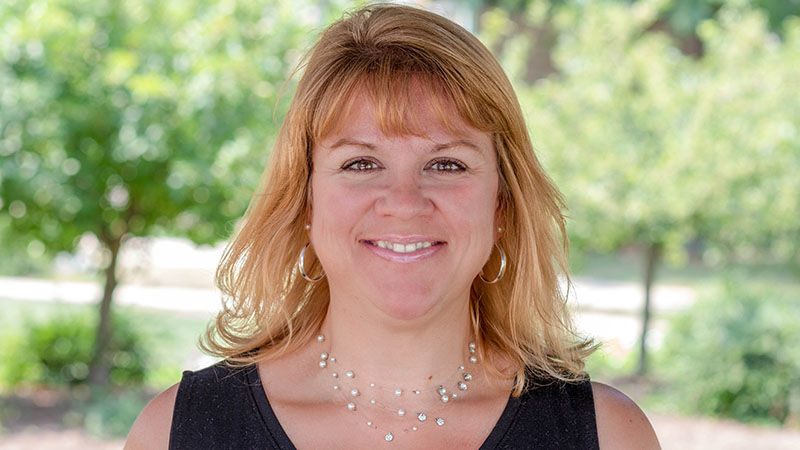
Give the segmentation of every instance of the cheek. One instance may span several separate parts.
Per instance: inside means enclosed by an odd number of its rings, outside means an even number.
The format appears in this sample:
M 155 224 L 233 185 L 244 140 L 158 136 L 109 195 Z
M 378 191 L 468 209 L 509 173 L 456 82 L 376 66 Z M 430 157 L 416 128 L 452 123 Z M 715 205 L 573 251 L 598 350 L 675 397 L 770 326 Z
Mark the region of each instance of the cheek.
M 364 215 L 364 211 L 369 202 L 368 191 L 344 184 L 328 182 L 324 177 L 312 177 L 312 196 L 311 200 L 312 222 L 312 232 L 314 236 L 324 238 L 333 234 L 339 236 L 350 231 Z
M 453 222 L 459 223 L 459 229 L 469 230 L 473 233 L 491 230 L 494 224 L 497 208 L 497 184 L 488 182 L 477 186 L 471 184 L 450 189 L 440 200 L 440 208 L 446 212 Z

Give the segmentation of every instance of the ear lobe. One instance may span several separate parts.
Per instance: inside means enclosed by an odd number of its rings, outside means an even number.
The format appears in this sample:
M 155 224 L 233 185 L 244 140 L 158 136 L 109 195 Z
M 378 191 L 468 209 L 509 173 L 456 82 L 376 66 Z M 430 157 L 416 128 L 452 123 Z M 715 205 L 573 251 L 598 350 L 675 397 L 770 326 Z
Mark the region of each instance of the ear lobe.
M 498 196 L 497 205 L 495 212 L 494 222 L 495 228 L 498 234 L 498 238 L 501 232 L 497 229 L 505 229 L 505 209 L 503 205 L 503 202 L 500 196 Z

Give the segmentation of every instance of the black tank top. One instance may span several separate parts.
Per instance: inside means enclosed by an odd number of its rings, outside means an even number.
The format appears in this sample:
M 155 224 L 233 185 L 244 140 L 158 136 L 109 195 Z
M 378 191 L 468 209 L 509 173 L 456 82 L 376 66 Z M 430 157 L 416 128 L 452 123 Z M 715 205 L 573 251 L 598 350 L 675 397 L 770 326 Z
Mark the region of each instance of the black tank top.
M 178 391 L 174 410 L 169 443 L 169 449 L 227 448 L 234 449 L 295 449 L 273 412 L 262 386 L 255 365 L 233 369 L 221 362 L 196 372 L 184 371 Z M 548 384 L 534 384 L 518 397 L 510 397 L 500 418 L 480 449 L 599 449 L 591 385 L 588 380 L 578 383 L 548 382 Z

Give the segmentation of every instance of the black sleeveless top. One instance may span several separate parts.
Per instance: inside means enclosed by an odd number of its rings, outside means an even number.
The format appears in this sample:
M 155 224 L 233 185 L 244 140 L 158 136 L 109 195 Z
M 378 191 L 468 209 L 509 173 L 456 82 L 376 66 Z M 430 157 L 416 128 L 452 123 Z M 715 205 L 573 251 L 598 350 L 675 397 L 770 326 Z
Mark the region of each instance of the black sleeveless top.
M 169 442 L 169 449 L 225 448 L 236 449 L 295 449 L 273 412 L 264 391 L 255 365 L 233 369 L 221 362 L 196 372 L 184 371 L 175 402 Z M 599 449 L 591 384 L 588 380 L 577 383 L 551 382 L 530 387 L 518 398 L 510 397 L 500 418 L 480 449 Z

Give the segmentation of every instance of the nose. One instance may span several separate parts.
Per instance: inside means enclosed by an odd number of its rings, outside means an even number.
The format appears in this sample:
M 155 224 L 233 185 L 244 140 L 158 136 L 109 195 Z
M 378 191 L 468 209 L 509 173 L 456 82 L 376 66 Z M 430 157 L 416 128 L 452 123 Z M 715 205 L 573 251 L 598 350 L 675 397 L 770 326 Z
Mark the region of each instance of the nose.
M 433 202 L 424 186 L 421 185 L 419 177 L 411 174 L 405 174 L 396 176 L 389 180 L 382 191 L 381 195 L 377 200 L 375 206 L 376 213 L 385 216 L 390 216 L 402 219 L 409 219 L 430 214 L 434 208 Z

